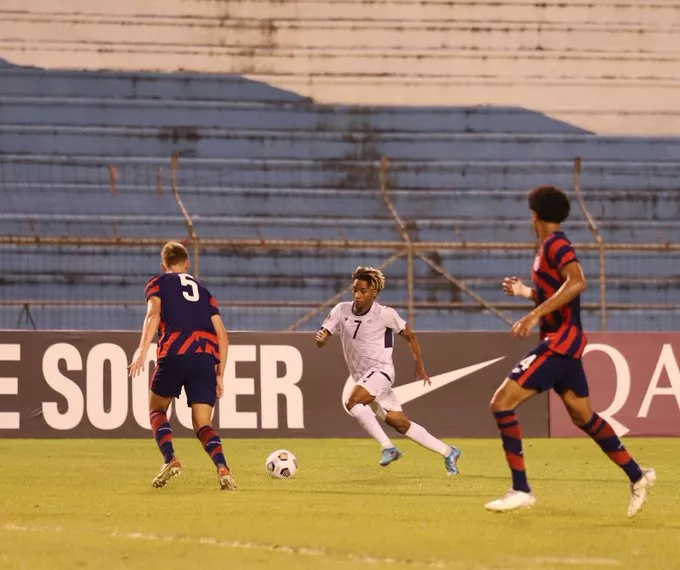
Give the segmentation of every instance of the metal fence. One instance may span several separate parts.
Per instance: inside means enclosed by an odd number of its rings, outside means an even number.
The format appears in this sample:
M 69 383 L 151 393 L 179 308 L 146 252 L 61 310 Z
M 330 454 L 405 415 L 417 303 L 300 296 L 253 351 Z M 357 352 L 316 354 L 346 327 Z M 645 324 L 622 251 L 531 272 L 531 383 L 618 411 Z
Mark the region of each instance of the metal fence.
M 336 302 L 349 296 L 349 273 L 359 261 L 385 268 L 391 288 L 382 295 L 386 302 L 404 311 L 416 328 L 503 330 L 524 312 L 527 306 L 498 294 L 502 274 L 493 275 L 493 266 L 516 258 L 518 268 L 527 267 L 537 246 L 536 242 L 467 241 L 464 235 L 449 241 L 419 240 L 396 207 L 389 186 L 390 166 L 386 158 L 370 166 L 379 176 L 373 199 L 380 200 L 395 229 L 395 239 L 297 238 L 295 228 L 287 230 L 288 238 L 271 238 L 255 227 L 255 237 L 216 237 L 200 230 L 203 217 L 183 202 L 187 185 L 195 195 L 219 182 L 220 177 L 201 180 L 200 165 L 192 165 L 188 177 L 177 155 L 165 161 L 128 161 L 123 165 L 93 160 L 74 162 L 68 159 L 0 157 L 0 198 L 7 204 L 0 215 L 4 227 L 0 236 L 0 262 L 3 267 L 0 306 L 0 328 L 58 329 L 63 328 L 131 329 L 139 327 L 144 309 L 140 294 L 145 279 L 156 271 L 159 247 L 168 239 L 183 239 L 192 252 L 193 272 L 213 290 L 224 291 L 220 302 L 232 330 L 309 330 L 317 327 L 325 311 Z M 588 194 L 581 190 L 581 161 L 571 163 L 574 196 L 593 238 L 575 244 L 592 284 L 583 304 L 586 324 L 591 330 L 679 330 L 680 244 L 677 240 L 607 242 L 588 206 Z M 124 207 L 127 199 L 153 196 L 156 201 L 138 213 Z M 88 200 L 98 200 L 100 214 L 78 213 L 78 205 Z M 235 257 L 266 268 L 270 271 L 241 271 Z M 73 203 L 49 205 L 67 189 Z M 338 273 L 334 259 L 348 260 L 345 274 Z M 624 270 L 608 271 L 610 263 L 624 261 Z M 655 290 L 652 302 L 636 292 Z M 459 268 L 477 263 L 483 272 Z M 41 214 L 29 209 L 39 201 Z M 648 168 L 666 169 L 663 164 Z

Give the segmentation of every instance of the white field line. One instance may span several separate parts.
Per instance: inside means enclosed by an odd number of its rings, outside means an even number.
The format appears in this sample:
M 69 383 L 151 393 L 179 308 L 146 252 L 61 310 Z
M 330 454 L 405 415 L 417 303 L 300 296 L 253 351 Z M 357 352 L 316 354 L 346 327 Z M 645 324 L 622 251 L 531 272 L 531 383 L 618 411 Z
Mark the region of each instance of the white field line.
M 398 564 L 416 567 L 433 568 L 459 568 L 465 566 L 454 561 L 401 559 L 389 557 L 378 557 L 356 554 L 344 554 L 311 547 L 296 547 L 284 545 L 272 545 L 230 540 L 222 540 L 211 537 L 192 538 L 179 536 L 132 532 L 110 532 L 109 537 L 136 540 L 171 542 L 200 545 L 210 545 L 222 548 L 262 551 L 309 557 L 328 557 L 338 560 L 362 564 L 379 565 L 387 565 Z M 54 533 L 65 532 L 62 527 L 44 527 L 30 526 L 8 523 L 3 526 L 3 530 L 23 532 L 47 532 Z
M 618 560 L 609 558 L 587 557 L 535 557 L 531 558 L 527 558 L 517 559 L 517 561 L 528 562 L 536 564 L 558 566 L 578 566 L 584 568 L 589 568 L 595 566 L 617 566 L 622 563 Z

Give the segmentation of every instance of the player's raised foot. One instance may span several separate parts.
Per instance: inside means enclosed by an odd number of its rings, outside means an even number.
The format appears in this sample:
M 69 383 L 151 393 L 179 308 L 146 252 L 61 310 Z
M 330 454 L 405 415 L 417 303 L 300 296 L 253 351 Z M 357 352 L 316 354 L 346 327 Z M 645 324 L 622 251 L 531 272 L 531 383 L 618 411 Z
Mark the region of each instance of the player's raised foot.
M 534 506 L 536 502 L 536 498 L 531 493 L 510 489 L 503 497 L 488 503 L 484 506 L 487 510 L 497 512 L 502 512 L 514 510 L 522 508 L 528 508 Z
M 460 472 L 457 466 L 457 463 L 460 458 L 463 452 L 458 448 L 454 446 L 451 446 L 451 451 L 449 455 L 443 459 L 446 467 L 447 475 L 456 475 Z
M 217 474 L 220 486 L 222 490 L 236 490 L 237 486 L 230 470 L 228 466 L 224 465 L 218 466 Z
M 180 462 L 177 458 L 173 458 L 171 461 L 163 465 L 161 469 L 152 482 L 152 486 L 156 488 L 164 487 L 171 478 L 181 473 L 182 466 Z
M 656 471 L 652 468 L 642 468 L 642 477 L 636 482 L 630 484 L 631 495 L 631 499 L 628 511 L 628 517 L 633 517 L 642 509 L 646 501 L 647 497 L 649 491 L 656 481 Z
M 397 460 L 402 456 L 402 452 L 395 447 L 383 449 L 381 457 L 379 464 L 384 467 Z

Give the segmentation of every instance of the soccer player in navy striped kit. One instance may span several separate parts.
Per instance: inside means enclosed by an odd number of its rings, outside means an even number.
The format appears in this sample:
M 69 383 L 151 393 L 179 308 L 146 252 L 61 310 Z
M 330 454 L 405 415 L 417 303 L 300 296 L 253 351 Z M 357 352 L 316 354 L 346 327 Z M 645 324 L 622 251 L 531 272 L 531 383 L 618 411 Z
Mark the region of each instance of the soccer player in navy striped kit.
M 174 397 L 178 398 L 183 387 L 192 411 L 192 423 L 197 437 L 215 465 L 220 486 L 223 490 L 235 490 L 236 485 L 224 455 L 221 439 L 211 425 L 213 406 L 223 393 L 223 380 L 228 348 L 228 337 L 215 299 L 201 283 L 188 273 L 190 262 L 186 248 L 178 242 L 167 242 L 162 249 L 161 256 L 163 274 L 149 280 L 146 286 L 147 311 L 137 355 L 129 368 L 133 378 L 144 369 L 147 352 L 156 330 L 159 336 L 156 369 L 150 384 L 149 397 L 150 424 L 158 446 L 164 458 L 164 464 L 152 483 L 153 487 L 163 487 L 174 476 L 181 472 L 182 466 L 174 452 L 171 427 L 167 417 L 167 410 Z
M 529 202 L 534 230 L 541 243 L 532 268 L 533 288 L 525 287 L 518 277 L 505 278 L 503 285 L 505 293 L 511 296 L 522 296 L 535 302 L 536 308 L 514 324 L 511 332 L 515 337 L 526 338 L 535 326 L 539 324 L 540 343 L 520 360 L 493 396 L 490 406 L 499 428 L 507 461 L 512 473 L 512 488 L 501 498 L 486 504 L 488 510 L 499 512 L 534 506 L 536 500 L 528 484 L 525 470 L 520 427 L 515 411 L 520 404 L 541 392 L 553 388 L 561 398 L 574 424 L 590 436 L 615 464 L 619 466 L 630 480 L 631 497 L 628 512 L 629 518 L 638 513 L 645 503 L 648 492 L 656 480 L 655 470 L 641 468 L 627 451 L 608 422 L 593 411 L 590 404 L 588 385 L 581 358 L 587 340 L 581 325 L 580 308 L 580 295 L 586 288 L 585 277 L 572 245 L 560 228 L 560 224 L 568 217 L 570 210 L 569 198 L 561 191 L 551 186 L 540 186 L 529 193 Z

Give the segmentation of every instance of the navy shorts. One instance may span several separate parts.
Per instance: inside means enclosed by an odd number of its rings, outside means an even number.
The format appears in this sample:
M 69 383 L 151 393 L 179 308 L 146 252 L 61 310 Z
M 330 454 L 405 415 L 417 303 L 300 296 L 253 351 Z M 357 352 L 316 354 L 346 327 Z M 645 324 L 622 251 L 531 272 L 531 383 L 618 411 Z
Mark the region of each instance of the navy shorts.
M 524 388 L 536 390 L 540 392 L 551 389 L 560 394 L 562 394 L 571 389 L 578 397 L 587 397 L 589 393 L 587 380 L 581 359 L 571 357 L 556 353 L 549 349 L 547 342 L 543 342 L 529 352 L 517 363 L 508 376 Z
M 188 405 L 202 403 L 214 406 L 216 399 L 216 373 L 215 369 L 216 363 L 214 357 L 208 354 L 199 354 L 195 355 L 172 355 L 161 358 L 157 363 L 155 372 L 150 385 L 151 391 L 160 396 L 178 398 L 183 386 L 187 397 Z

